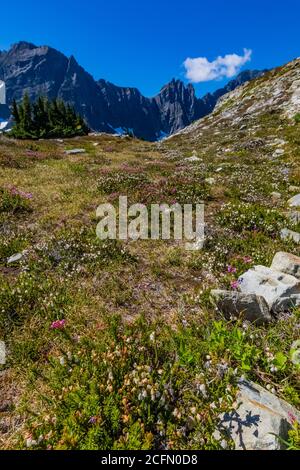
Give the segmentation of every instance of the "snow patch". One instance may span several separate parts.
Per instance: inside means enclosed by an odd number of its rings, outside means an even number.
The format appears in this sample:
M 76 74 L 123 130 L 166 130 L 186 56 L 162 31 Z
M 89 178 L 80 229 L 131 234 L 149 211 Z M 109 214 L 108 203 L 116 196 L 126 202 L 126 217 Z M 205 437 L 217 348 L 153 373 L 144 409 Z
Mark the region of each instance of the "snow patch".
M 4 82 L 0 80 L 0 104 L 6 104 L 6 91 L 5 82 Z
M 121 136 L 128 135 L 126 134 L 131 133 L 133 136 L 134 134 L 134 130 L 133 128 L 129 128 L 117 127 L 115 128 L 110 124 L 107 125 L 114 131 L 115 135 Z
M 0 131 L 2 131 L 7 127 L 8 123 L 8 121 L 3 119 L 3 118 L 0 117 Z
M 157 139 L 155 140 L 160 141 L 168 137 L 170 135 L 161 130 L 159 133 L 156 133 Z

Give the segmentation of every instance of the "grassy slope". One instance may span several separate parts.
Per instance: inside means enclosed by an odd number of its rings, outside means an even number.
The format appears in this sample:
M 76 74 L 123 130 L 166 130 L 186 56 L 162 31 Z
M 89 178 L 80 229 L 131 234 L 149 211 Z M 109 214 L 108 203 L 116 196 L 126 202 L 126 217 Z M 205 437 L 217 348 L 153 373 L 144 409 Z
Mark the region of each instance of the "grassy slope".
M 161 145 L 104 136 L 83 138 L 63 142 L 17 142 L 0 139 L 0 188 L 6 200 L 0 213 L 0 284 L 1 335 L 9 350 L 8 364 L 0 375 L 1 386 L 0 435 L 3 448 L 67 448 L 221 448 L 232 443 L 216 441 L 212 435 L 218 413 L 230 409 L 235 399 L 236 378 L 243 374 L 266 386 L 279 396 L 300 407 L 299 388 L 299 370 L 290 360 L 291 345 L 299 336 L 299 311 L 281 317 L 270 326 L 257 328 L 242 322 L 226 322 L 212 304 L 208 294 L 210 288 L 226 287 L 253 264 L 269 264 L 277 250 L 289 251 L 299 255 L 299 247 L 278 237 L 279 228 L 286 225 L 286 200 L 293 195 L 289 185 L 300 185 L 299 160 L 300 126 L 282 122 L 277 114 L 262 114 L 256 131 L 234 133 L 225 126 L 219 134 L 209 127 L 198 141 L 190 143 L 181 135 Z M 206 204 L 207 242 L 202 252 L 188 252 L 177 242 L 142 241 L 118 243 L 100 243 L 95 236 L 95 210 L 99 203 L 109 200 L 116 204 L 118 194 L 128 194 L 130 202 L 196 202 L 204 198 Z M 272 148 L 265 143 L 253 149 L 242 145 L 256 138 L 275 140 L 273 136 L 286 140 L 284 156 L 272 159 Z M 10 198 L 7 189 L 13 186 L 34 196 L 29 200 Z M 8 266 L 5 259 L 23 249 L 28 250 L 21 263 Z M 83 146 L 87 151 L 85 155 L 65 156 L 63 149 Z M 60 331 L 50 329 L 51 322 L 58 319 L 66 319 L 66 328 Z M 195 150 L 201 160 L 191 163 L 185 160 Z M 275 202 L 270 195 L 274 191 L 279 191 L 283 197 Z M 214 186 L 204 182 L 206 177 L 215 177 Z M 236 267 L 237 273 L 228 274 L 227 265 Z

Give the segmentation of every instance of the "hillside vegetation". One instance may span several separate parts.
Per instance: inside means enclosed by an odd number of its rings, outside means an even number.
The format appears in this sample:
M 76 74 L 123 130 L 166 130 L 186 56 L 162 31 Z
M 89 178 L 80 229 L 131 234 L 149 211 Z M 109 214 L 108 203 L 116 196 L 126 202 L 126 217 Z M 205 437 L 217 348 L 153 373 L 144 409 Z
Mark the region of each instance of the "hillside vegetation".
M 285 227 L 300 232 L 299 222 L 290 220 L 287 201 L 300 191 L 300 126 L 293 84 L 300 74 L 299 60 L 240 87 L 225 97 L 212 115 L 194 124 L 173 138 L 156 144 L 105 135 L 80 137 L 74 139 L 29 141 L 0 138 L 0 336 L 7 346 L 7 360 L 0 373 L 0 440 L 2 448 L 68 449 L 232 449 L 235 443 L 226 435 L 215 435 L 216 424 L 220 415 L 236 406 L 237 381 L 243 375 L 300 409 L 299 384 L 300 368 L 292 359 L 292 346 L 299 338 L 300 308 L 280 314 L 268 324 L 260 326 L 237 318 L 225 318 L 210 295 L 211 288 L 237 289 L 237 278 L 254 265 L 270 266 L 275 253 L 281 251 L 300 255 L 300 245 L 279 235 Z M 101 241 L 96 238 L 96 208 L 102 201 L 118 205 L 118 196 L 128 194 L 129 203 L 188 203 L 205 202 L 206 238 L 203 250 L 187 252 L 183 244 L 173 241 Z M 299 428 L 292 417 L 287 447 L 295 449 L 300 447 Z M 86 153 L 71 155 L 65 151 L 82 147 Z

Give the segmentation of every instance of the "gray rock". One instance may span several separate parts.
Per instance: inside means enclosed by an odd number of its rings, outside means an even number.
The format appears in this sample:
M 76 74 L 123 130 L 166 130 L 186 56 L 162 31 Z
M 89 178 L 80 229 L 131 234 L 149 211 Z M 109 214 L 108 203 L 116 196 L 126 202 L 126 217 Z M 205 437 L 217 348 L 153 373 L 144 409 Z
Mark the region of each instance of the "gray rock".
M 300 243 L 300 233 L 298 232 L 296 232 L 286 228 L 283 228 L 280 233 L 281 239 L 286 240 L 291 240 L 295 242 L 296 243 Z
M 6 347 L 4 342 L 2 341 L 0 341 L 0 365 L 5 365 L 6 363 Z
M 249 140 L 244 143 L 240 145 L 240 148 L 248 150 L 251 150 L 259 148 L 265 145 L 265 140 L 261 138 L 254 138 L 256 139 Z
M 237 317 L 241 317 L 246 320 L 260 324 L 266 323 L 271 321 L 271 317 L 268 305 L 266 301 L 262 296 L 258 296 L 255 294 L 244 294 L 239 292 L 220 290 L 212 290 L 211 295 L 215 298 L 218 308 L 228 317 L 234 316 Z
M 281 199 L 282 196 L 281 193 L 277 192 L 272 192 L 271 195 L 272 198 L 277 200 Z
M 7 259 L 7 264 L 9 264 L 17 262 L 21 260 L 23 256 L 23 254 L 21 253 L 17 253 L 19 254 L 16 254 Z
M 216 178 L 210 177 L 208 178 L 207 179 L 206 177 L 205 182 L 210 185 L 214 185 L 216 180 L 214 179 Z
M 218 428 L 220 434 L 223 432 L 230 436 L 234 441 L 236 450 L 280 450 L 285 448 L 283 441 L 287 439 L 288 435 L 288 431 L 292 428 L 292 421 L 296 420 L 300 423 L 300 412 L 285 401 L 280 399 L 260 386 L 250 381 L 241 380 L 239 384 L 239 390 L 237 398 L 237 405 L 236 409 L 229 413 L 225 413 L 221 418 Z
M 291 192 L 298 192 L 300 191 L 300 187 L 299 186 L 291 185 L 288 187 L 288 191 Z
M 290 199 L 289 198 L 288 205 L 291 207 L 300 207 L 300 193 L 294 196 Z
M 276 149 L 274 153 L 273 152 L 273 157 L 276 157 L 274 158 L 281 156 L 285 153 L 283 149 Z
M 86 150 L 85 149 L 75 148 L 76 149 L 66 150 L 65 149 L 65 154 L 69 155 L 73 155 L 86 153 Z
M 292 222 L 296 224 L 300 222 L 300 211 L 293 211 L 288 214 L 288 217 L 291 221 Z
M 195 155 L 193 155 L 193 156 L 185 158 L 185 161 L 189 162 L 193 162 L 191 163 L 195 162 L 200 161 L 200 158 Z
M 253 293 L 264 297 L 268 304 L 271 311 L 273 309 L 273 305 L 281 298 L 289 297 L 295 294 L 300 294 L 300 280 L 291 275 L 280 272 L 264 266 L 256 266 L 249 270 L 239 278 L 240 291 L 247 294 Z
M 275 313 L 286 312 L 290 311 L 294 308 L 296 308 L 300 306 L 300 293 L 299 295 L 295 294 L 296 295 L 292 295 L 289 297 L 284 297 L 277 300 L 273 305 L 273 310 Z
M 282 139 L 277 138 L 272 144 L 272 145 L 277 146 L 282 146 L 286 144 L 286 141 Z
M 297 256 L 290 253 L 282 252 L 277 252 L 274 257 L 271 265 L 271 269 L 285 273 L 294 276 L 299 279 L 300 279 L 300 257 Z

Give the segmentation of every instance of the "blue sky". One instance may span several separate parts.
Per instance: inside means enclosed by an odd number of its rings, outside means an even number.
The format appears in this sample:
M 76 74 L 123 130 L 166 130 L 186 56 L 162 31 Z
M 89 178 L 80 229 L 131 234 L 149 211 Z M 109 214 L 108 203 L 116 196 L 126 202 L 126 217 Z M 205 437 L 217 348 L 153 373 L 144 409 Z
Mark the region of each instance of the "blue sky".
M 267 0 L 253 0 L 247 3 L 240 0 L 181 1 L 177 0 L 81 0 L 44 0 L 14 0 L 13 3 L 1 2 L 0 19 L 0 49 L 7 49 L 11 44 L 20 40 L 26 40 L 38 45 L 47 44 L 58 49 L 67 55 L 73 54 L 81 65 L 97 79 L 104 78 L 118 85 L 137 86 L 145 96 L 152 96 L 173 77 L 182 79 L 188 84 L 184 62 L 188 58 L 206 58 L 209 63 L 220 57 L 230 54 L 244 55 L 244 48 L 252 50 L 251 61 L 244 64 L 242 68 L 270 68 L 284 63 L 300 55 L 300 37 L 299 30 L 300 4 L 299 0 L 286 0 L 282 2 Z M 213 80 L 194 83 L 198 97 L 221 86 L 230 78 L 219 78 L 209 73 L 207 78 L 215 77 Z M 194 68 L 190 75 L 197 79 L 200 73 Z M 204 80 L 206 75 L 200 74 Z M 191 65 L 199 66 L 198 62 Z

